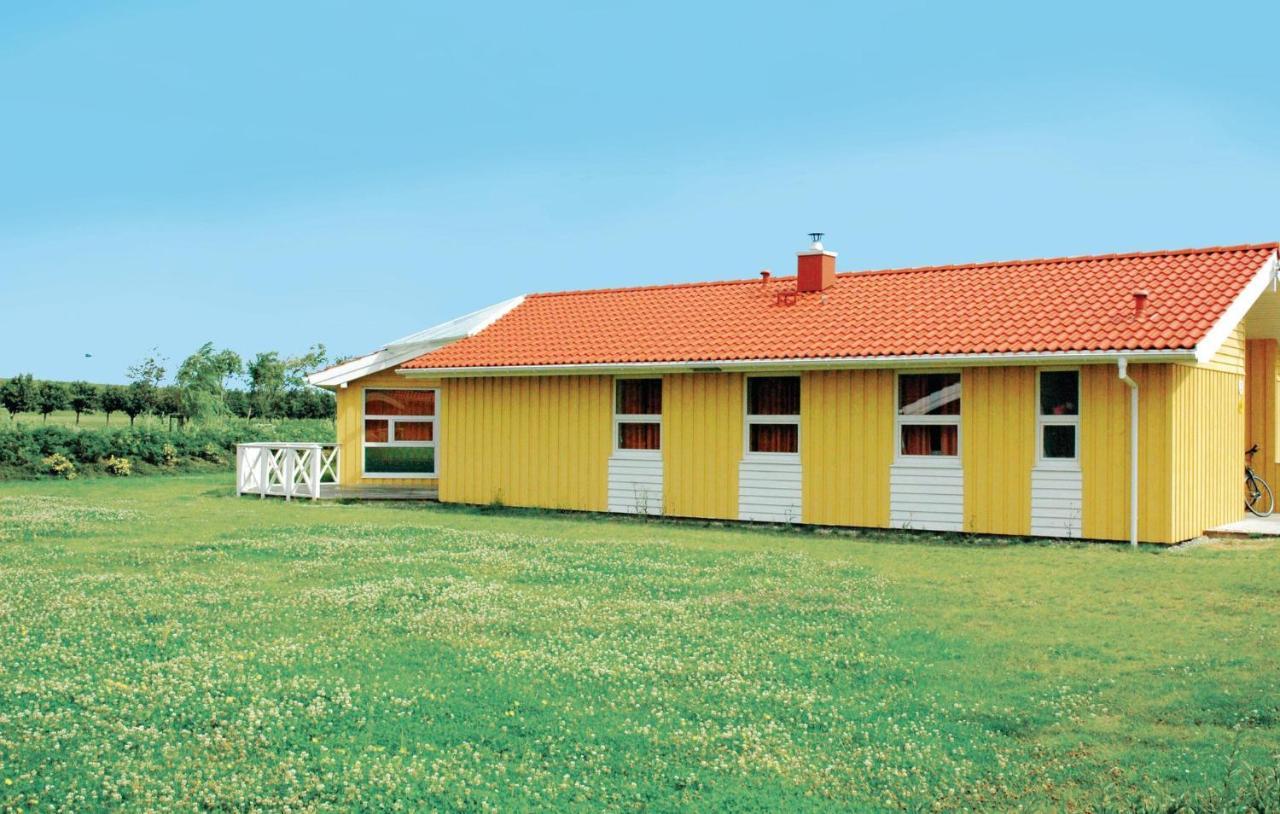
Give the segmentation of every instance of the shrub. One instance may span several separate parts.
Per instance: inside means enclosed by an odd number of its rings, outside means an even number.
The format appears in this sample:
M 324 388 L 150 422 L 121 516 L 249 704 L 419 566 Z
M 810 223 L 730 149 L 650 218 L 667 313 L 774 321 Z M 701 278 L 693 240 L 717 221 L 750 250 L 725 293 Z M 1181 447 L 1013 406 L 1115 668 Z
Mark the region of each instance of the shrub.
M 132 465 L 129 459 L 112 455 L 107 458 L 103 463 L 106 471 L 113 476 L 126 477 L 132 474 Z
M 44 475 L 49 469 L 41 462 L 49 455 L 62 455 L 80 468 L 100 465 L 112 458 L 128 459 L 135 468 L 140 462 L 167 470 L 179 470 L 186 466 L 227 465 L 233 457 L 236 443 L 259 441 L 333 442 L 334 424 L 326 419 L 302 420 L 253 421 L 233 418 L 210 424 L 193 424 L 171 431 L 153 427 L 115 427 L 78 430 L 60 425 L 37 425 L 0 423 L 0 470 L 32 476 Z
M 76 467 L 73 461 L 59 453 L 55 453 L 42 458 L 42 464 L 48 473 L 57 477 L 64 478 L 68 480 L 75 479 L 77 475 Z

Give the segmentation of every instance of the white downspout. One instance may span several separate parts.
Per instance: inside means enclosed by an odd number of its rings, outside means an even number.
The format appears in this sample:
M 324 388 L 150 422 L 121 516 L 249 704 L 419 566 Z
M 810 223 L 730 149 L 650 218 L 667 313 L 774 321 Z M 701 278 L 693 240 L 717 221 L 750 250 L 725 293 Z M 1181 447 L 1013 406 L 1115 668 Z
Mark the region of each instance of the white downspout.
M 1121 357 L 1117 362 L 1119 379 L 1130 387 L 1130 405 L 1129 410 L 1130 422 L 1130 484 L 1129 497 L 1130 545 L 1136 548 L 1138 544 L 1138 504 L 1139 494 L 1138 487 L 1139 465 L 1138 432 L 1139 398 L 1138 383 L 1128 375 L 1128 359 Z

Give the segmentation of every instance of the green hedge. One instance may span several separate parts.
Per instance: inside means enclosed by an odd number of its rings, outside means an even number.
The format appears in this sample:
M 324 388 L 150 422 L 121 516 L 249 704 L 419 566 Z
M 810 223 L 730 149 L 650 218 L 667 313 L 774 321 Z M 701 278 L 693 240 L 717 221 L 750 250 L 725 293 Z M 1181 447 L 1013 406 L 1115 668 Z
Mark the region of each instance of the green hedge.
M 333 442 L 335 438 L 334 422 L 324 419 L 288 419 L 276 421 L 233 420 L 213 426 L 192 426 L 172 431 L 138 427 L 87 429 L 59 426 L 0 425 L 0 478 L 34 477 L 47 474 L 43 459 L 57 453 L 71 459 L 81 470 L 99 471 L 103 461 L 113 456 L 128 459 L 143 472 L 230 465 L 234 459 L 234 448 L 237 443 L 260 441 Z

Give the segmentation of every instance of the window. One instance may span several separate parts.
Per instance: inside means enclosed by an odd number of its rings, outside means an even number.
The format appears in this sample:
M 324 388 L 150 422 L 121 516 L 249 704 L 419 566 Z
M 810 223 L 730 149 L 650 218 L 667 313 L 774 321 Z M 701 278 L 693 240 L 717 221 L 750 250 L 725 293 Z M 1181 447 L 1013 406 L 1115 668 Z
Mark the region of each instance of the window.
M 405 390 L 369 389 L 364 391 L 363 473 L 367 477 L 436 477 L 436 390 Z
M 616 451 L 642 453 L 657 453 L 661 447 L 662 379 L 617 379 L 615 383 L 614 435 Z
M 929 373 L 925 374 L 899 374 L 897 419 L 900 456 L 955 458 L 959 453 L 959 433 L 961 402 L 961 377 L 959 373 Z
M 748 453 L 798 454 L 799 449 L 800 379 L 795 376 L 778 377 L 751 377 L 747 379 L 747 403 L 746 416 Z
M 1079 373 L 1075 370 L 1051 370 L 1039 372 L 1038 413 L 1038 456 L 1041 461 L 1074 465 L 1078 459 L 1077 444 L 1079 421 Z

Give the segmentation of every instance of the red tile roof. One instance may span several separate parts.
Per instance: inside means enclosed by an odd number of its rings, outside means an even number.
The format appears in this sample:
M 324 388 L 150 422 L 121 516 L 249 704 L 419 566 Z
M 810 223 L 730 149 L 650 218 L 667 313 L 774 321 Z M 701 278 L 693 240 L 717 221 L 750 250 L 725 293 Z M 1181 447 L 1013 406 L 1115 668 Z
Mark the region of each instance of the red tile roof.
M 1140 350 L 1190 350 L 1197 345 L 1279 245 L 1269 244 L 844 273 L 824 292 L 795 295 L 795 277 L 564 292 L 532 295 L 485 330 L 406 363 L 405 369 L 770 360 L 931 355 Z M 1142 318 L 1134 317 L 1134 291 L 1150 293 Z

